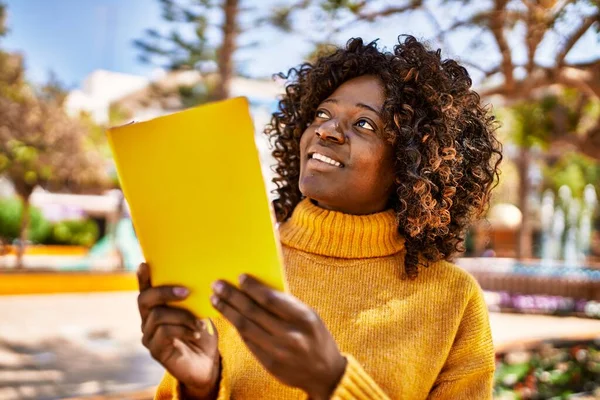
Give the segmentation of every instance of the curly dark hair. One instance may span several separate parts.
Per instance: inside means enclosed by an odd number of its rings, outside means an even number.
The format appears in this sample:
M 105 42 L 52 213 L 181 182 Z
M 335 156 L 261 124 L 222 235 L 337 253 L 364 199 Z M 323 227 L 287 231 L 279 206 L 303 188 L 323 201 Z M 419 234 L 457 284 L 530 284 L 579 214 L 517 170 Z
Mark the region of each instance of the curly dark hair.
M 420 264 L 426 266 L 431 262 L 443 259 L 449 260 L 458 252 L 464 251 L 464 238 L 469 225 L 488 209 L 491 190 L 498 184 L 499 166 L 502 159 L 502 146 L 495 136 L 497 124 L 488 107 L 481 105 L 480 96 L 471 89 L 472 81 L 466 69 L 454 60 L 441 58 L 441 50 L 432 51 L 412 36 L 401 36 L 392 51 L 379 50 L 376 41 L 366 44 L 359 38 L 350 39 L 346 46 L 318 59 L 314 64 L 305 63 L 277 76 L 287 80 L 285 91 L 264 133 L 269 136 L 276 162 L 273 167 L 276 198 L 273 203 L 278 222 L 286 221 L 303 197 L 299 189 L 300 157 L 300 139 L 307 126 L 313 121 L 318 106 L 344 82 L 363 75 L 374 75 L 382 81 L 386 97 L 382 112 L 386 140 L 393 146 L 395 157 L 395 192 L 389 202 L 397 214 L 398 232 L 406 239 L 405 272 L 407 277 L 417 277 Z

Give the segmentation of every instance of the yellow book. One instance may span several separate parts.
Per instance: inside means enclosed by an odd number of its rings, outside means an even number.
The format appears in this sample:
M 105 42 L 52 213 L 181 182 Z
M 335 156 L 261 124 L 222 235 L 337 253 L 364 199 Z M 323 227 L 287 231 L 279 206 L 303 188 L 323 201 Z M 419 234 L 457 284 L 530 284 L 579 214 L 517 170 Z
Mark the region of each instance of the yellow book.
M 205 105 L 152 120 L 109 129 L 107 133 L 122 188 L 129 205 L 133 222 L 144 256 L 150 266 L 152 285 L 182 285 L 191 289 L 191 295 L 179 305 L 190 310 L 200 318 L 215 316 L 217 313 L 210 304 L 211 284 L 218 279 L 224 279 L 236 285 L 238 276 L 243 273 L 252 275 L 275 289 L 284 290 L 284 283 L 280 251 L 254 137 L 254 129 L 247 100 L 243 97 Z

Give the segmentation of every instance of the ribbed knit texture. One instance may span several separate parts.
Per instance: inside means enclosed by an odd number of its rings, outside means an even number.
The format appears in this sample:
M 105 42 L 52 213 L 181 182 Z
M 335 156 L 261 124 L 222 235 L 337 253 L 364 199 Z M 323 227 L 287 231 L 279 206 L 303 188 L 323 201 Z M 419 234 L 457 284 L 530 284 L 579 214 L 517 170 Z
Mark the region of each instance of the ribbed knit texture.
M 441 261 L 421 270 L 416 280 L 402 279 L 404 255 L 404 239 L 398 235 L 393 211 L 364 216 L 354 216 L 321 209 L 305 199 L 296 208 L 291 219 L 280 227 L 287 281 L 292 294 L 316 310 L 331 332 L 348 361 L 347 369 L 332 397 L 337 400 L 364 399 L 460 399 L 468 400 L 491 399 L 494 364 L 494 354 L 487 311 L 481 291 L 473 278 L 455 265 Z M 223 361 L 219 399 L 306 399 L 302 391 L 284 386 L 267 373 L 249 352 L 233 327 L 221 318 L 214 321 L 219 333 L 219 346 Z M 156 399 L 180 399 L 178 384 L 168 373 L 158 389 Z

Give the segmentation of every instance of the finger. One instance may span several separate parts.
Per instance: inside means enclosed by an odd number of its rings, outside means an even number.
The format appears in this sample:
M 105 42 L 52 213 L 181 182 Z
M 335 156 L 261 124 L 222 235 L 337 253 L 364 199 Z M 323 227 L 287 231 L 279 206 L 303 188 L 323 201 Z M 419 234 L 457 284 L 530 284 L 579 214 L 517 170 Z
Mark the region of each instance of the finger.
M 197 345 L 206 352 L 212 349 L 213 351 L 218 353 L 218 333 L 211 320 L 209 319 L 200 320 L 201 327 L 200 332 L 201 335 Z
M 151 309 L 143 327 L 143 332 L 151 336 L 152 336 L 159 325 L 181 325 L 185 326 L 191 330 L 199 332 L 203 331 L 203 322 L 199 320 L 191 313 L 189 311 L 173 307 L 158 306 Z
M 141 263 L 138 268 L 137 275 L 139 290 L 141 292 L 151 287 L 151 282 L 149 268 L 148 264 L 144 263 Z
M 145 290 L 138 295 L 138 307 L 143 321 L 145 321 L 151 308 L 158 306 L 166 305 L 171 302 L 179 301 L 184 299 L 189 295 L 189 291 L 187 288 L 176 286 L 162 286 L 158 287 L 152 287 Z
M 178 338 L 174 338 L 172 344 L 174 348 L 182 354 L 185 355 L 191 353 L 189 352 L 193 352 L 198 353 L 202 351 L 196 346 L 188 342 L 186 342 Z
M 318 318 L 314 311 L 292 295 L 271 289 L 251 276 L 243 275 L 240 278 L 240 289 L 259 305 L 283 320 L 291 322 L 296 326 L 299 324 L 304 326 L 311 327 Z
M 252 342 L 264 349 L 272 348 L 277 339 L 255 323 L 249 319 L 244 317 L 240 312 L 224 301 L 214 295 L 210 297 L 214 308 L 220 312 L 236 329 L 245 342 Z
M 154 358 L 161 362 L 165 361 L 165 354 L 169 353 L 173 343 L 173 340 L 177 338 L 187 343 L 197 343 L 199 339 L 196 338 L 193 331 L 184 326 L 174 325 L 160 325 L 152 337 L 147 337 L 145 334 L 142 342 L 146 348 L 147 347 Z
M 286 322 L 276 317 L 271 313 L 264 309 L 246 294 L 227 282 L 223 281 L 216 281 L 213 285 L 214 292 L 217 297 L 231 306 L 247 319 L 249 319 L 266 331 L 275 336 L 284 334 L 289 328 Z
M 198 331 L 190 330 L 187 326 L 179 325 L 159 325 L 153 332 L 145 332 L 142 337 L 142 343 L 146 348 L 150 349 L 154 346 L 164 345 L 168 347 L 170 338 L 159 335 L 157 334 L 166 328 L 164 327 L 179 327 L 182 333 L 178 336 L 181 340 L 185 340 L 188 343 L 194 343 L 195 346 L 202 348 L 202 340 L 205 335 Z

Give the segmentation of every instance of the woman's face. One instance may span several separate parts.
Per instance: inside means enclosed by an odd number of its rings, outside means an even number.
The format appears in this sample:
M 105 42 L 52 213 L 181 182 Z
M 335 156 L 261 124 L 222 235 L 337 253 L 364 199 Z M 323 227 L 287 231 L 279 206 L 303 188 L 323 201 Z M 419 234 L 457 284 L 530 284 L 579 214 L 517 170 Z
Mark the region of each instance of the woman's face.
M 300 153 L 301 157 L 299 187 L 303 195 L 317 202 L 321 207 L 351 214 L 368 214 L 385 210 L 393 188 L 394 173 L 393 148 L 383 138 L 383 122 L 380 112 L 384 102 L 384 90 L 379 79 L 373 76 L 361 76 L 348 81 L 337 88 L 334 93 L 319 105 L 314 119 L 304 132 L 300 142 Z

